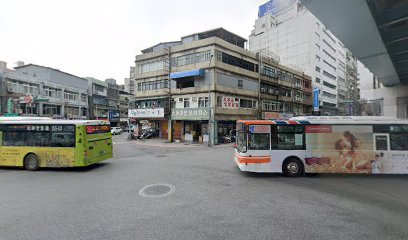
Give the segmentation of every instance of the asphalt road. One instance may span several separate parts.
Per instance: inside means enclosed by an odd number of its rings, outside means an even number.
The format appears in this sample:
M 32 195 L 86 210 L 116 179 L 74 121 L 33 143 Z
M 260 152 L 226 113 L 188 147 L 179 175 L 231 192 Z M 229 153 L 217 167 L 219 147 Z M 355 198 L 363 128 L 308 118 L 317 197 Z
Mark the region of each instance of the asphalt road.
M 37 172 L 0 168 L 0 239 L 190 239 L 355 239 L 408 239 L 408 176 L 378 176 L 322 175 L 299 178 L 287 178 L 280 175 L 241 173 L 232 160 L 232 147 L 206 148 L 161 148 L 137 145 L 127 142 L 122 135 L 115 137 L 115 158 L 92 167 L 79 169 L 45 169 Z M 145 186 L 158 183 L 174 185 L 174 192 L 164 197 L 143 197 L 138 192 Z M 165 193 L 166 187 L 157 187 L 145 192 L 151 194 Z

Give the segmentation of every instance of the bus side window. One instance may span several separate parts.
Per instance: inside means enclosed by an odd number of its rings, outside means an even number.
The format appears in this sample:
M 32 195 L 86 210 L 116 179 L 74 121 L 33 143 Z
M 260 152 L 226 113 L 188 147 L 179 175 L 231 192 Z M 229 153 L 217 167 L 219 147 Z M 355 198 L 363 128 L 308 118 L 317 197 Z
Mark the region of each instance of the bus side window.
M 276 132 L 277 140 L 277 149 L 284 150 L 301 150 L 305 149 L 304 129 L 304 125 L 278 125 L 277 128 L 277 134 Z

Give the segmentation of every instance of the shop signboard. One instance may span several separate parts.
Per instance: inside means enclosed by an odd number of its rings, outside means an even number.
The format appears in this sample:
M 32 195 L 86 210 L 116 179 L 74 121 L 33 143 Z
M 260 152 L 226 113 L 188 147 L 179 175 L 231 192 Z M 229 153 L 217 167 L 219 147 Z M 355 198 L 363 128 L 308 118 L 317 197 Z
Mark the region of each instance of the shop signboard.
M 238 109 L 239 107 L 239 103 L 238 98 L 226 96 L 223 96 L 222 101 L 222 108 L 234 109 Z
M 208 120 L 209 118 L 209 109 L 207 108 L 179 108 L 181 109 L 174 108 L 176 109 L 172 109 L 172 115 L 171 113 L 172 120 Z
M 262 119 L 285 119 L 285 120 L 289 119 L 293 117 L 293 114 L 289 113 L 285 113 L 271 112 L 262 112 Z
M 164 118 L 164 108 L 156 108 L 154 109 L 129 109 L 128 113 L 128 117 L 131 118 Z

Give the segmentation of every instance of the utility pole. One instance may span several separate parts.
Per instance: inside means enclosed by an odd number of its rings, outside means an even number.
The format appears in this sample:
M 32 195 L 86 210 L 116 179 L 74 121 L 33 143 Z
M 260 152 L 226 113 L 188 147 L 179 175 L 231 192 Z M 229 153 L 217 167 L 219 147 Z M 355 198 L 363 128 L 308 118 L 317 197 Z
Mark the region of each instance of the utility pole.
M 211 105 L 211 83 L 212 85 L 211 81 L 209 84 L 208 93 L 208 111 L 209 115 L 208 126 L 208 147 L 211 147 L 211 140 L 212 122 Z M 212 53 L 210 57 L 209 67 L 209 71 L 210 73 L 211 66 L 211 62 L 213 57 Z M 214 134 L 215 136 L 215 131 Z
M 164 70 L 167 71 L 168 81 L 168 92 L 169 90 L 168 107 L 169 110 L 168 115 L 168 140 L 169 142 L 173 142 L 173 128 L 171 115 L 172 111 L 172 107 L 171 84 L 171 47 L 169 46 L 167 46 L 164 50 L 166 54 L 165 56 L 164 63 Z

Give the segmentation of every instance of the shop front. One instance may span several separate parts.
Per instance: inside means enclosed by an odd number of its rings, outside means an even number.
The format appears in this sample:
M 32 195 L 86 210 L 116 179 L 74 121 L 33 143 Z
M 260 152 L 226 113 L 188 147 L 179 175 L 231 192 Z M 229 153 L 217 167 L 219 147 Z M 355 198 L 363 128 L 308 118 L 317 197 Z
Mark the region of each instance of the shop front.
M 207 108 L 176 108 L 172 109 L 172 113 L 171 117 L 173 121 L 173 139 L 178 140 L 192 142 L 196 142 L 203 143 L 208 142 L 208 133 L 209 133 L 208 129 L 209 109 Z
M 148 131 L 152 132 L 154 136 L 163 137 L 162 131 L 163 127 L 165 127 L 167 131 L 167 120 L 164 119 L 164 108 L 155 108 L 153 109 L 129 109 L 128 114 L 128 115 L 131 125 L 135 125 L 137 124 L 141 126 L 142 130 Z

